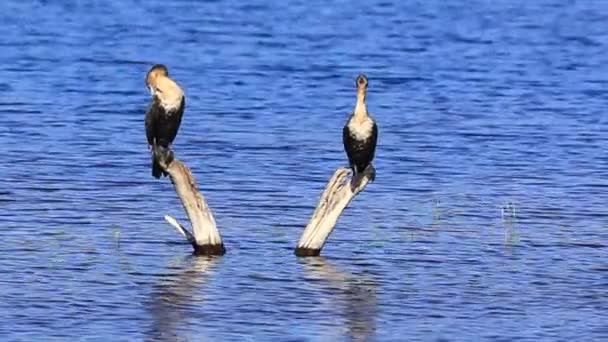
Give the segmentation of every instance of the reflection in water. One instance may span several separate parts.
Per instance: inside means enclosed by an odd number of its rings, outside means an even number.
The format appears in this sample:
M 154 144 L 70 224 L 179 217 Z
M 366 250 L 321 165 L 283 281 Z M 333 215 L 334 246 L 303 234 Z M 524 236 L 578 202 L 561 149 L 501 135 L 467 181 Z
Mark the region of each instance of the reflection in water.
M 202 298 L 196 295 L 200 292 L 200 286 L 204 285 L 208 280 L 208 274 L 214 264 L 218 261 L 218 257 L 198 256 L 190 256 L 184 262 L 184 270 L 179 273 L 166 276 L 161 279 L 160 283 L 154 286 L 149 301 L 149 309 L 153 320 L 149 338 L 151 340 L 156 340 L 179 341 L 186 340 L 180 333 L 189 317 L 188 313 L 194 305 L 202 301 Z
M 322 280 L 324 282 L 316 283 L 326 291 L 331 291 L 327 296 L 331 301 L 331 305 L 340 308 L 344 317 L 345 323 L 345 330 L 351 340 L 356 341 L 365 341 L 372 340 L 375 330 L 375 319 L 378 312 L 377 303 L 377 299 L 375 291 L 376 284 L 359 276 L 343 272 L 321 257 L 302 258 L 307 275 L 313 278 Z
M 346 341 L 346 318 L 350 315 L 349 329 L 376 340 L 559 340 L 608 341 L 608 170 L 606 105 L 608 98 L 608 1 L 492 1 L 407 1 L 325 1 L 321 7 L 308 2 L 119 0 L 95 1 L 0 1 L 2 42 L 0 52 L 0 151 L 7 162 L 0 164 L 0 341 L 68 340 L 137 341 L 171 333 L 192 339 L 205 334 L 218 341 L 269 340 Z M 168 179 L 159 182 L 150 177 L 143 118 L 149 97 L 142 78 L 156 61 L 167 64 L 190 98 L 176 149 L 192 169 L 233 252 L 206 271 L 192 265 L 208 261 L 186 257 L 189 247 L 160 220 L 164 213 L 186 217 Z M 356 198 L 331 238 L 332 265 L 379 282 L 374 295 L 347 293 L 358 283 L 348 276 L 332 283 L 324 266 L 308 266 L 318 279 L 301 284 L 307 273 L 289 250 L 306 223 L 332 169 L 347 162 L 340 143 L 342 128 L 353 105 L 353 78 L 361 71 L 370 74 L 370 110 L 381 125 L 377 181 Z M 360 254 L 374 256 L 351 267 Z
M 504 229 L 504 242 L 503 240 L 505 246 L 516 246 L 519 242 L 519 236 L 517 232 L 518 221 L 517 216 L 515 203 L 511 202 L 507 202 L 506 204 L 501 207 L 501 219 Z

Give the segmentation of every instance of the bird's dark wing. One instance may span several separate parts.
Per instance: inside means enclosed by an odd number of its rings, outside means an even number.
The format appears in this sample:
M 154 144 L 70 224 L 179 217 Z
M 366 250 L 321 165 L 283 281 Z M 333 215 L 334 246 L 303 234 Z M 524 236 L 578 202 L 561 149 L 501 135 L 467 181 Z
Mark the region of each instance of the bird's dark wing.
M 177 134 L 180 127 L 185 106 L 185 97 L 182 97 L 181 103 L 177 110 L 167 113 L 167 119 L 165 122 L 166 127 L 164 129 L 164 133 L 166 134 L 166 138 L 169 142 L 173 142 Z
M 372 134 L 370 138 L 370 146 L 371 152 L 370 163 L 373 159 L 375 155 L 375 152 L 377 144 L 378 136 L 378 128 L 376 123 L 374 120 L 372 130 Z
M 344 149 L 346 153 L 349 160 L 349 164 L 353 165 L 352 164 L 353 162 L 352 160 L 353 152 L 351 149 L 353 145 L 354 142 L 349 130 L 348 125 L 348 121 L 347 123 L 343 129 L 343 141 Z
M 153 102 L 150 106 L 147 113 L 145 122 L 147 139 L 149 144 L 152 145 L 155 143 L 160 146 L 168 147 L 174 140 L 178 132 L 181 122 L 185 105 L 185 100 L 183 97 L 179 107 L 175 110 L 168 112 L 164 109 L 157 98 L 154 98 Z
M 162 110 L 159 104 L 157 99 L 155 98 L 149 107 L 146 113 L 145 119 L 145 123 L 146 135 L 148 143 L 151 147 L 154 143 L 157 133 L 157 127 L 160 116 L 164 113 L 161 113 Z

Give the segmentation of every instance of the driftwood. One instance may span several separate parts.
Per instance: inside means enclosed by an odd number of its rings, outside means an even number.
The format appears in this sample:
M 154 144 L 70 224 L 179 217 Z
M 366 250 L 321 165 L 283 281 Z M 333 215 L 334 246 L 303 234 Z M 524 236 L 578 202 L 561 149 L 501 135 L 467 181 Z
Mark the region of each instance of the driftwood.
M 311 219 L 302 234 L 295 250 L 296 256 L 318 256 L 326 241 L 333 230 L 341 214 L 358 193 L 364 190 L 368 183 L 375 178 L 375 168 L 370 164 L 363 173 L 354 178 L 351 177 L 352 171 L 346 168 L 340 168 L 336 170 L 325 189 Z
M 174 158 L 172 151 L 154 151 L 154 156 L 162 168 L 169 176 L 181 201 L 191 223 L 192 229 L 192 233 L 183 226 L 173 217 L 165 215 L 165 219 L 181 234 L 190 242 L 194 249 L 194 254 L 201 255 L 222 255 L 226 252 L 214 218 L 206 202 L 204 197 L 199 191 L 191 171 L 185 164 Z

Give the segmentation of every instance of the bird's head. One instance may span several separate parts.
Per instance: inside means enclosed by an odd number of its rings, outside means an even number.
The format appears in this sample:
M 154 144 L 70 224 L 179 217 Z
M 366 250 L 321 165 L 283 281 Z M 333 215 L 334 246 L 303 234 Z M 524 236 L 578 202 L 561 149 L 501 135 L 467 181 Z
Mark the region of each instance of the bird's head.
M 159 99 L 163 107 L 168 110 L 175 109 L 179 107 L 184 95 L 183 90 L 171 78 L 170 80 L 168 70 L 163 64 L 156 64 L 148 71 L 146 78 L 146 83 L 153 97 L 155 97 Z
M 146 78 L 146 85 L 150 90 L 152 95 L 154 95 L 155 91 L 159 82 L 159 79 L 163 78 L 167 78 L 169 76 L 167 67 L 162 64 L 154 64 L 148 72 Z
M 363 74 L 361 74 L 357 77 L 356 82 L 357 89 L 361 89 L 362 90 L 367 89 L 368 84 L 368 80 L 366 76 Z

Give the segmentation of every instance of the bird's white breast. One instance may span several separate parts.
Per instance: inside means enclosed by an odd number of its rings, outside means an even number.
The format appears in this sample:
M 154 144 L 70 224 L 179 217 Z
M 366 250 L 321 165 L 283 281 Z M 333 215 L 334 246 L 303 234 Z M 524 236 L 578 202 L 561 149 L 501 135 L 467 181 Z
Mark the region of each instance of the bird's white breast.
M 348 127 L 350 134 L 358 140 L 364 140 L 370 137 L 372 133 L 374 122 L 370 117 L 366 117 L 362 119 L 358 119 L 354 116 L 349 120 Z
M 181 98 L 173 99 L 162 99 L 161 97 L 161 105 L 169 115 L 180 107 L 182 98 L 180 97 Z
M 154 94 L 160 101 L 161 106 L 169 113 L 176 110 L 180 107 L 184 94 L 181 88 L 172 80 L 168 78 L 164 77 L 165 78 L 160 78 L 156 81 L 156 85 L 154 90 Z

